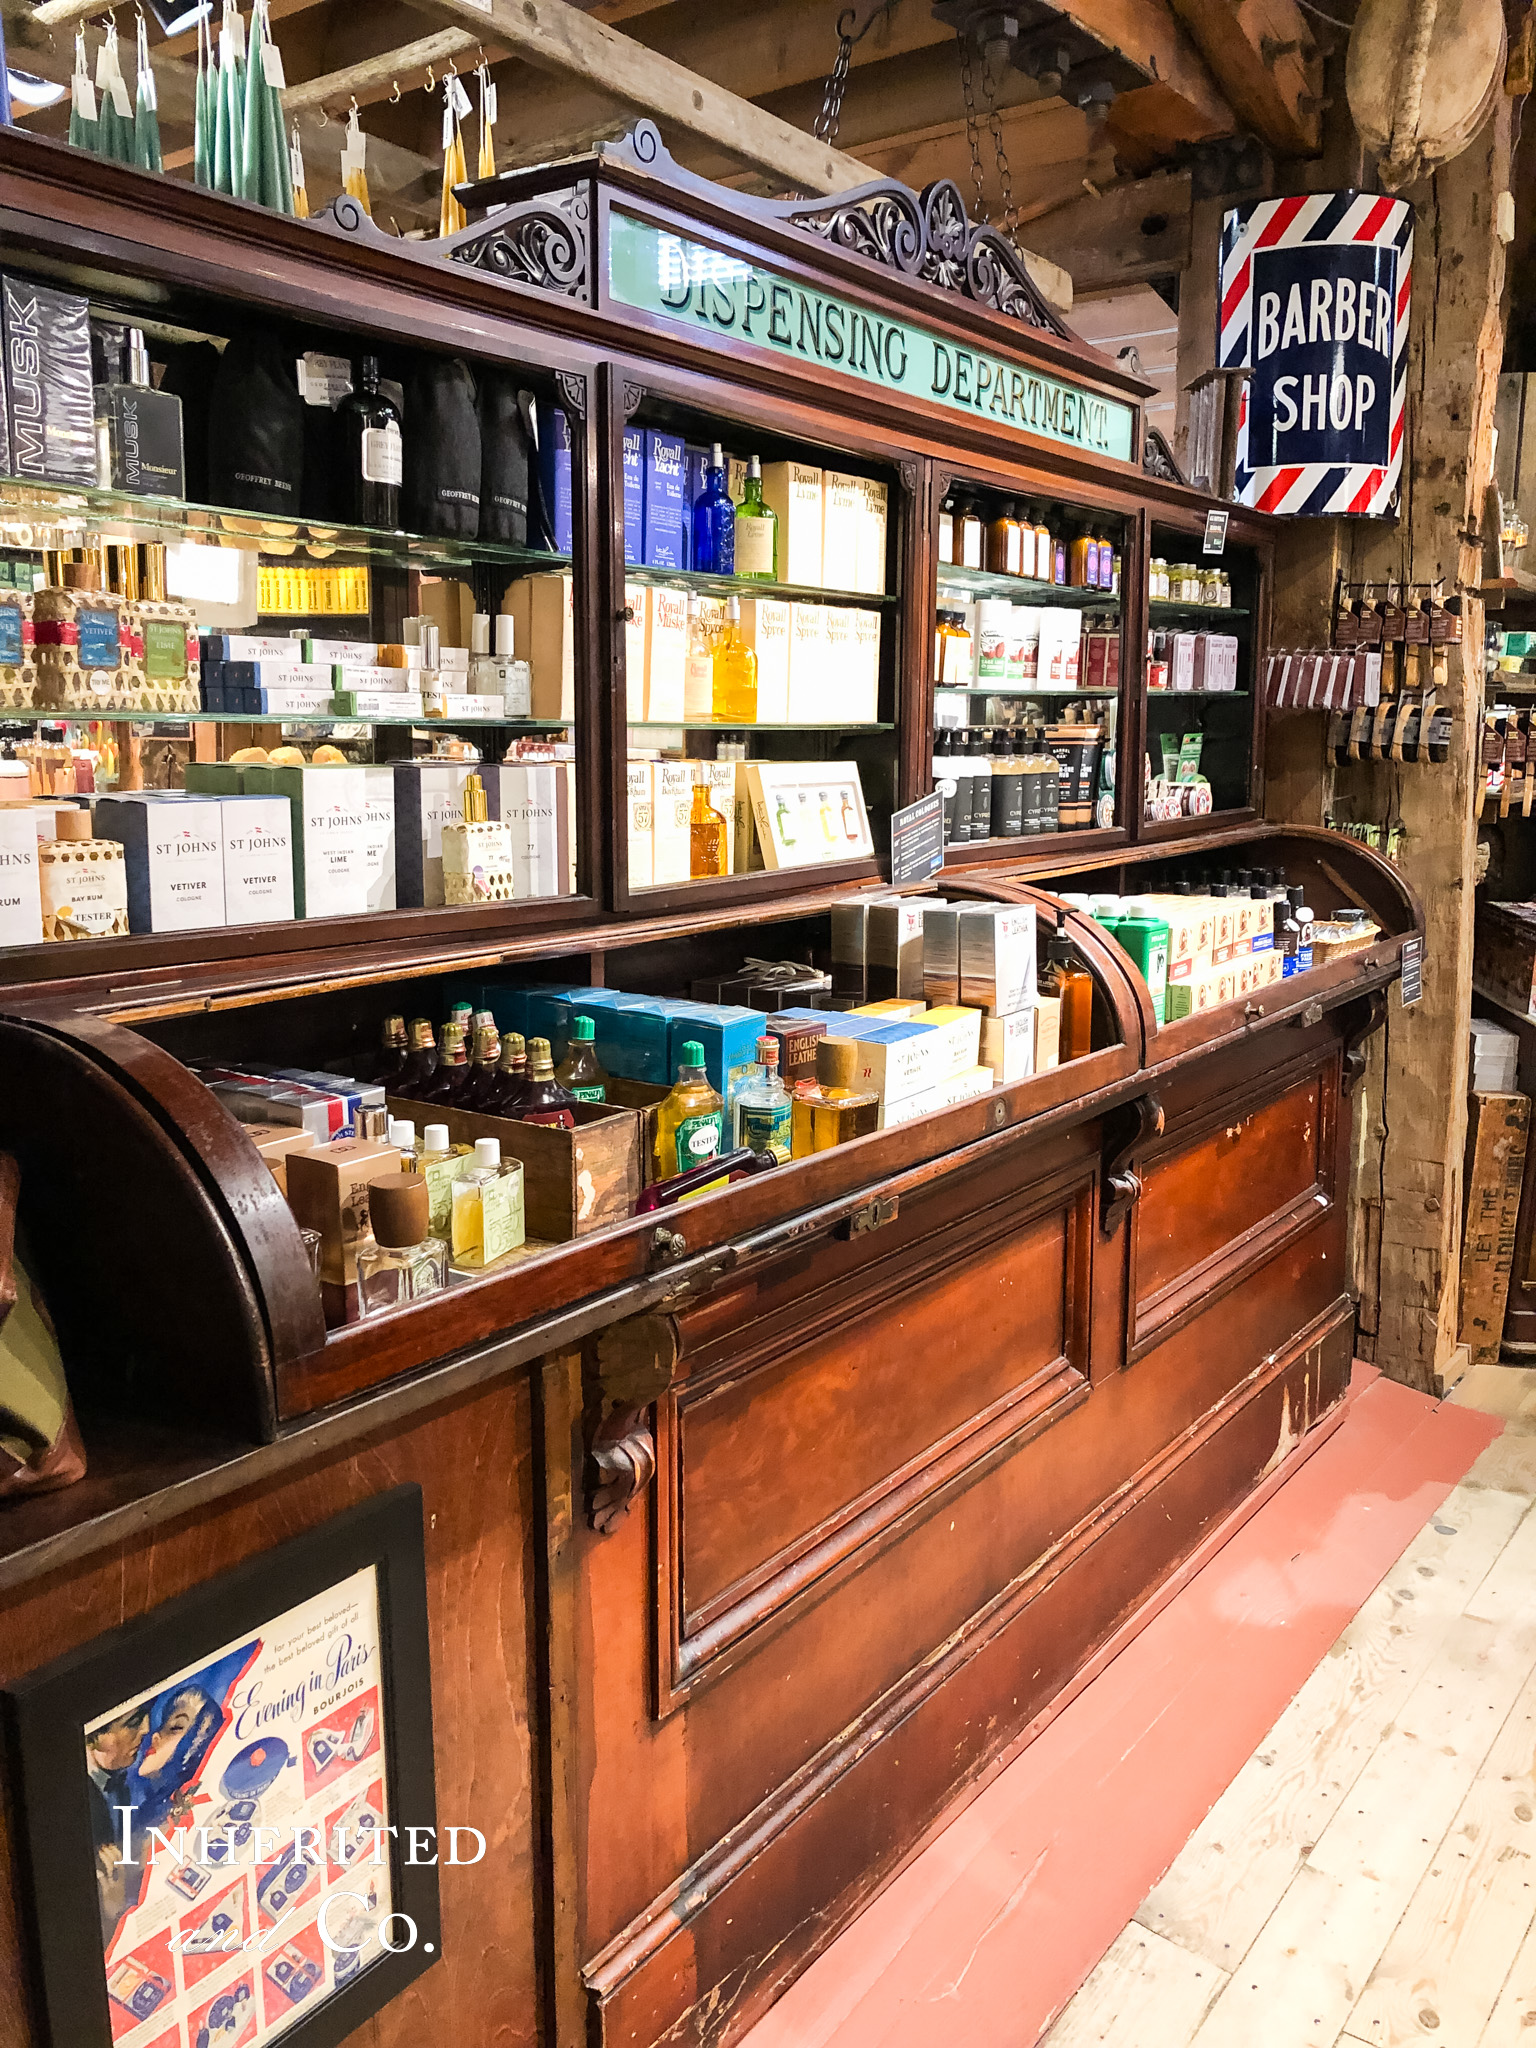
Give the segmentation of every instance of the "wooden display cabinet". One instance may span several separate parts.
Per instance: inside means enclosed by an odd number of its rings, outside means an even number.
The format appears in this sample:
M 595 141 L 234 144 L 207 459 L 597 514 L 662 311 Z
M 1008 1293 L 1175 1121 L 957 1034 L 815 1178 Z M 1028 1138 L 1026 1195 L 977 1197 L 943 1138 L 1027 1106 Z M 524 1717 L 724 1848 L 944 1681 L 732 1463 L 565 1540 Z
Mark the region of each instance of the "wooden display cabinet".
M 675 173 L 647 127 L 593 165 L 509 181 L 449 249 L 394 242 L 341 201 L 329 222 L 300 224 L 13 135 L 0 136 L 0 234 L 10 257 L 49 251 L 97 292 L 135 272 L 160 288 L 545 369 L 580 420 L 577 777 L 591 831 L 583 899 L 74 947 L 0 961 L 0 1148 L 16 1155 L 36 1277 L 57 1316 L 91 1466 L 77 1486 L 0 1507 L 0 1684 L 397 1482 L 424 1488 L 438 1816 L 488 1834 L 486 1861 L 442 1874 L 443 1956 L 369 2025 L 377 2048 L 494 2031 L 528 2048 L 733 2041 L 1060 1695 L 1124 1636 L 1144 1601 L 1255 1488 L 1275 1484 L 1341 1417 L 1354 1331 L 1344 1249 L 1351 1093 L 1420 911 L 1396 871 L 1352 842 L 1221 815 L 1149 845 L 1129 804 L 1145 728 L 1140 662 L 1121 665 L 1120 823 L 1045 847 L 983 847 L 941 877 L 947 896 L 1028 906 L 1051 928 L 1073 876 L 1124 885 L 1154 861 L 1213 856 L 1286 867 L 1320 912 L 1355 903 L 1380 926 L 1369 949 L 1181 1023 L 1159 1026 L 1146 983 L 1104 929 L 1068 910 L 1067 931 L 1096 984 L 1094 1048 L 1080 1060 L 665 1212 L 617 1221 L 401 1312 L 327 1331 L 296 1226 L 260 1156 L 185 1062 L 216 1056 L 346 1061 L 396 1008 L 437 1016 L 458 990 L 530 979 L 671 993 L 752 953 L 825 956 L 833 901 L 866 872 L 731 877 L 649 894 L 626 885 L 620 796 L 626 722 L 619 435 L 632 417 L 739 422 L 780 446 L 837 451 L 893 484 L 879 731 L 856 737 L 898 801 L 928 785 L 939 473 L 1043 492 L 1123 519 L 1122 650 L 1144 644 L 1143 572 L 1153 523 L 1194 530 L 1204 502 L 1141 471 L 1139 386 L 1058 331 L 994 239 L 897 189 L 776 209 Z M 873 323 L 1016 366 L 1024 395 L 1075 385 L 1070 415 L 1105 431 L 1111 404 L 1130 409 L 1123 454 L 1088 453 L 814 361 L 727 332 L 713 300 L 688 324 L 613 297 L 614 214 L 703 247 L 771 284 L 864 309 Z M 17 2048 L 44 2048 L 43 2020 L 27 2002 L 26 1873 L 10 1852 L 0 1898 L 0 1978 Z M 1263 522 L 1233 524 L 1262 565 Z

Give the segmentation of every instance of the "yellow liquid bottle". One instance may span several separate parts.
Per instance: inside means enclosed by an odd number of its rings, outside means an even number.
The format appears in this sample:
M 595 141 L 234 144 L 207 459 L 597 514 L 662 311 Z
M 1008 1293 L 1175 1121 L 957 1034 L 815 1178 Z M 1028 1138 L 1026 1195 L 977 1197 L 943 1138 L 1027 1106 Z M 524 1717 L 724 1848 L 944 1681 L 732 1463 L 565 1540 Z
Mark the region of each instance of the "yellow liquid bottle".
M 713 696 L 714 718 L 717 722 L 750 726 L 756 723 L 758 690 L 756 653 L 742 641 L 739 598 L 732 597 L 727 601 L 726 615 L 715 644 L 713 672 Z
M 663 1180 L 706 1163 L 724 1147 L 724 1101 L 708 1081 L 702 1044 L 688 1040 L 682 1047 L 677 1079 L 670 1093 L 657 1108 L 653 1160 L 654 1179 Z
M 701 782 L 694 785 L 690 818 L 690 877 L 695 878 L 718 876 L 726 871 L 725 859 L 726 851 L 724 819 L 710 804 L 708 787 Z

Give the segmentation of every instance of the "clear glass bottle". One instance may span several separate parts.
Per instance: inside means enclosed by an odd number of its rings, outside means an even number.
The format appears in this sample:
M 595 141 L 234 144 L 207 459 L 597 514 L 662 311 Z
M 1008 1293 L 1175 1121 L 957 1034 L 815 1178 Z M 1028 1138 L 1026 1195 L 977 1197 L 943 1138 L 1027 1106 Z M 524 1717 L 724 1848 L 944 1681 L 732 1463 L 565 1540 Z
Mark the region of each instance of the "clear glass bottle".
M 697 594 L 689 592 L 686 599 L 686 636 L 683 695 L 683 716 L 686 723 L 710 722 L 715 716 L 715 652 L 717 636 Z
M 452 1185 L 451 1244 L 453 1267 L 479 1271 L 494 1265 L 525 1243 L 524 1194 L 524 1166 L 520 1160 L 502 1161 L 498 1139 L 485 1137 L 475 1142 L 473 1162 Z
M 549 1041 L 539 1036 L 528 1040 L 528 1076 L 524 1101 L 516 1113 L 517 1120 L 573 1130 L 575 1126 L 574 1110 L 576 1098 L 570 1090 L 556 1080 Z
M 481 1206 L 481 1188 L 500 1177 L 502 1169 L 499 1139 L 488 1137 L 474 1140 L 473 1164 L 453 1182 L 450 1248 L 455 1262 L 468 1254 L 483 1253 L 483 1220 Z
M 734 1145 L 760 1154 L 770 1153 L 782 1163 L 791 1157 L 792 1123 L 792 1099 L 779 1076 L 779 1042 L 772 1034 L 765 1034 L 756 1041 L 757 1064 L 738 1089 L 734 1107 Z
M 722 444 L 713 443 L 711 449 L 704 490 L 696 500 L 693 510 L 693 542 L 692 565 L 695 571 L 717 575 L 735 574 L 735 506 L 729 495 L 726 464 Z
M 715 720 L 735 725 L 755 725 L 757 718 L 758 692 L 757 653 L 742 640 L 740 621 L 740 600 L 734 596 L 727 600 L 724 620 L 715 643 L 713 658 L 713 716 Z
M 938 543 L 937 556 L 939 563 L 952 566 L 955 562 L 955 508 L 952 496 L 946 496 L 941 504 L 938 523 Z
M 743 497 L 735 512 L 735 574 L 765 580 L 777 580 L 778 541 L 776 513 L 763 500 L 760 458 L 755 454 L 749 458 Z
M 676 1083 L 657 1109 L 653 1159 L 654 1178 L 660 1180 L 705 1163 L 723 1148 L 725 1107 L 721 1097 L 708 1081 L 703 1046 L 695 1040 L 683 1044 Z
M 723 819 L 710 803 L 708 787 L 702 782 L 696 782 L 693 789 L 690 817 L 690 877 L 695 879 L 718 876 L 726 872 L 725 859 L 725 825 Z
M 555 1079 L 579 1101 L 606 1102 L 609 1076 L 598 1060 L 595 1049 L 595 1026 L 592 1017 L 577 1013 L 572 1018 L 566 1056 L 555 1071 Z
M 967 500 L 957 508 L 955 517 L 956 533 L 956 560 L 961 566 L 977 569 L 983 568 L 985 548 L 985 531 L 979 510 L 974 502 Z
M 368 1190 L 373 1242 L 360 1247 L 357 1253 L 359 1306 L 364 1317 L 382 1313 L 443 1291 L 447 1284 L 447 1246 L 428 1232 L 429 1199 L 426 1181 L 418 1173 L 400 1173 L 370 1182 Z
M 361 359 L 359 385 L 341 404 L 349 456 L 348 516 L 355 524 L 392 531 L 398 527 L 400 486 L 403 472 L 403 445 L 400 415 L 394 403 L 380 392 L 378 358 L 366 355 Z
M 415 1124 L 412 1120 L 391 1118 L 388 1125 L 387 1142 L 397 1147 L 401 1154 L 402 1171 L 408 1173 L 419 1171 L 419 1157 Z

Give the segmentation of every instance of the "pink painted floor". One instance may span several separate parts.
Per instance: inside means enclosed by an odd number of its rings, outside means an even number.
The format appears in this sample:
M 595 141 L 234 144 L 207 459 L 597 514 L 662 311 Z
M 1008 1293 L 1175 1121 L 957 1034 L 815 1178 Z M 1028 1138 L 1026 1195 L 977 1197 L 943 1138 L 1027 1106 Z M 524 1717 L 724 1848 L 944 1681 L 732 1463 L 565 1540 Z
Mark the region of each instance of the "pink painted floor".
M 1245 1521 L 1236 1516 L 1165 1605 L 922 1852 L 745 2037 L 741 2048 L 1031 2048 L 1087 1975 L 1324 1654 L 1429 1517 L 1502 1427 L 1499 1418 L 1429 1400 L 1358 1366 L 1345 1419 Z

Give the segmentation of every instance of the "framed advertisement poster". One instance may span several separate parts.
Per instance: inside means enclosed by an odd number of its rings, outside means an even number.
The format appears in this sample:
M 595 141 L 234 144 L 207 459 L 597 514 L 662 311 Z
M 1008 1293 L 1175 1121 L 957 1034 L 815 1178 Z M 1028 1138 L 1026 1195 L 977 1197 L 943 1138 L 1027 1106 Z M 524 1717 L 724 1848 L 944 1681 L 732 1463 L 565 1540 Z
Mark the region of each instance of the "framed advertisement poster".
M 51 2048 L 334 2048 L 441 1955 L 421 1491 L 405 1486 L 366 1502 L 136 1619 L 15 1683 L 2 1697 L 42 2012 Z

